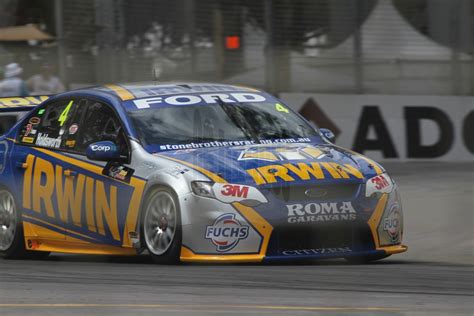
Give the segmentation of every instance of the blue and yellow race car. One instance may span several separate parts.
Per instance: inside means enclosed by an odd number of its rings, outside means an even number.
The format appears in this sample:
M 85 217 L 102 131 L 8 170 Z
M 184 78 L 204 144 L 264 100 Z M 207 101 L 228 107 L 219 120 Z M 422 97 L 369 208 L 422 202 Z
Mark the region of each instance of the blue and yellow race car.
M 280 100 L 266 93 L 250 88 L 218 84 L 172 83 L 162 84 L 109 85 L 68 92 L 51 97 L 0 98 L 0 121 L 18 120 L 0 139 L 0 255 L 6 258 L 42 257 L 51 252 L 116 255 L 135 255 L 147 251 L 158 263 L 193 262 L 250 262 L 328 258 L 345 258 L 351 261 L 372 261 L 407 250 L 402 244 L 403 222 L 401 202 L 395 182 L 379 164 L 350 150 L 338 147 L 331 142 L 334 136 L 329 130 L 315 128 Z

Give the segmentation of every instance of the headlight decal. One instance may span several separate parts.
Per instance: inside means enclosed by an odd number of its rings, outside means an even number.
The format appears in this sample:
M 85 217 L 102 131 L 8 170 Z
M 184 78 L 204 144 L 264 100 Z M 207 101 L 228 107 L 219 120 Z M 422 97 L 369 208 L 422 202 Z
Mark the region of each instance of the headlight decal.
M 212 189 L 213 184 L 212 182 L 204 181 L 193 181 L 192 183 L 191 181 L 191 186 L 193 193 L 199 196 L 204 197 L 211 198 L 215 198 L 215 196 Z

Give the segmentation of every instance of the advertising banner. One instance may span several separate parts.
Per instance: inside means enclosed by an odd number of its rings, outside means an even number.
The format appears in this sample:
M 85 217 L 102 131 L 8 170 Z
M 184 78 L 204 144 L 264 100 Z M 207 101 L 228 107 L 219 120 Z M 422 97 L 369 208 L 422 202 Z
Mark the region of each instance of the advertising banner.
M 335 143 L 380 160 L 427 160 L 450 161 L 474 161 L 474 97 L 442 96 L 411 96 L 389 95 L 343 95 L 292 93 L 281 93 L 280 98 L 311 122 L 319 127 L 331 129 L 336 136 Z

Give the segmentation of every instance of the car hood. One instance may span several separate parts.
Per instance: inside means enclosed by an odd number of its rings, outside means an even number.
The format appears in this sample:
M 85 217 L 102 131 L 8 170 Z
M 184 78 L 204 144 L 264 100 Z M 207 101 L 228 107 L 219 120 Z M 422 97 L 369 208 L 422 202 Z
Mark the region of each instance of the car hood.
M 161 152 L 156 155 L 180 162 L 209 176 L 217 176 L 231 183 L 270 187 L 282 185 L 293 185 L 315 183 L 362 183 L 382 170 L 380 166 L 363 156 L 330 144 L 295 144 L 252 145 L 233 147 L 222 147 L 199 149 L 191 149 Z

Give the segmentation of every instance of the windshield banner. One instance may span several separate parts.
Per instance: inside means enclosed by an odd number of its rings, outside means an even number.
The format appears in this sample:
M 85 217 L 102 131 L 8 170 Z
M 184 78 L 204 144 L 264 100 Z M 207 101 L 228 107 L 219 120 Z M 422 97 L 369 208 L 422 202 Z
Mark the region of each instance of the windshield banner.
M 190 149 L 208 148 L 217 147 L 240 146 L 260 144 L 270 144 L 293 143 L 308 143 L 312 142 L 311 138 L 302 137 L 302 138 L 273 139 L 269 140 L 261 140 L 258 142 L 251 140 L 221 141 L 217 141 L 198 143 L 174 144 L 159 145 L 159 151 L 169 150 Z
M 169 96 L 161 96 L 146 98 L 125 102 L 127 109 L 132 111 L 137 110 L 170 106 L 185 106 L 200 105 L 217 104 L 220 102 L 229 104 L 236 103 L 245 103 L 249 102 L 254 103 L 263 102 L 267 101 L 268 95 L 261 93 L 239 92 L 235 92 L 231 93 L 218 93 L 196 94 L 181 94 Z

